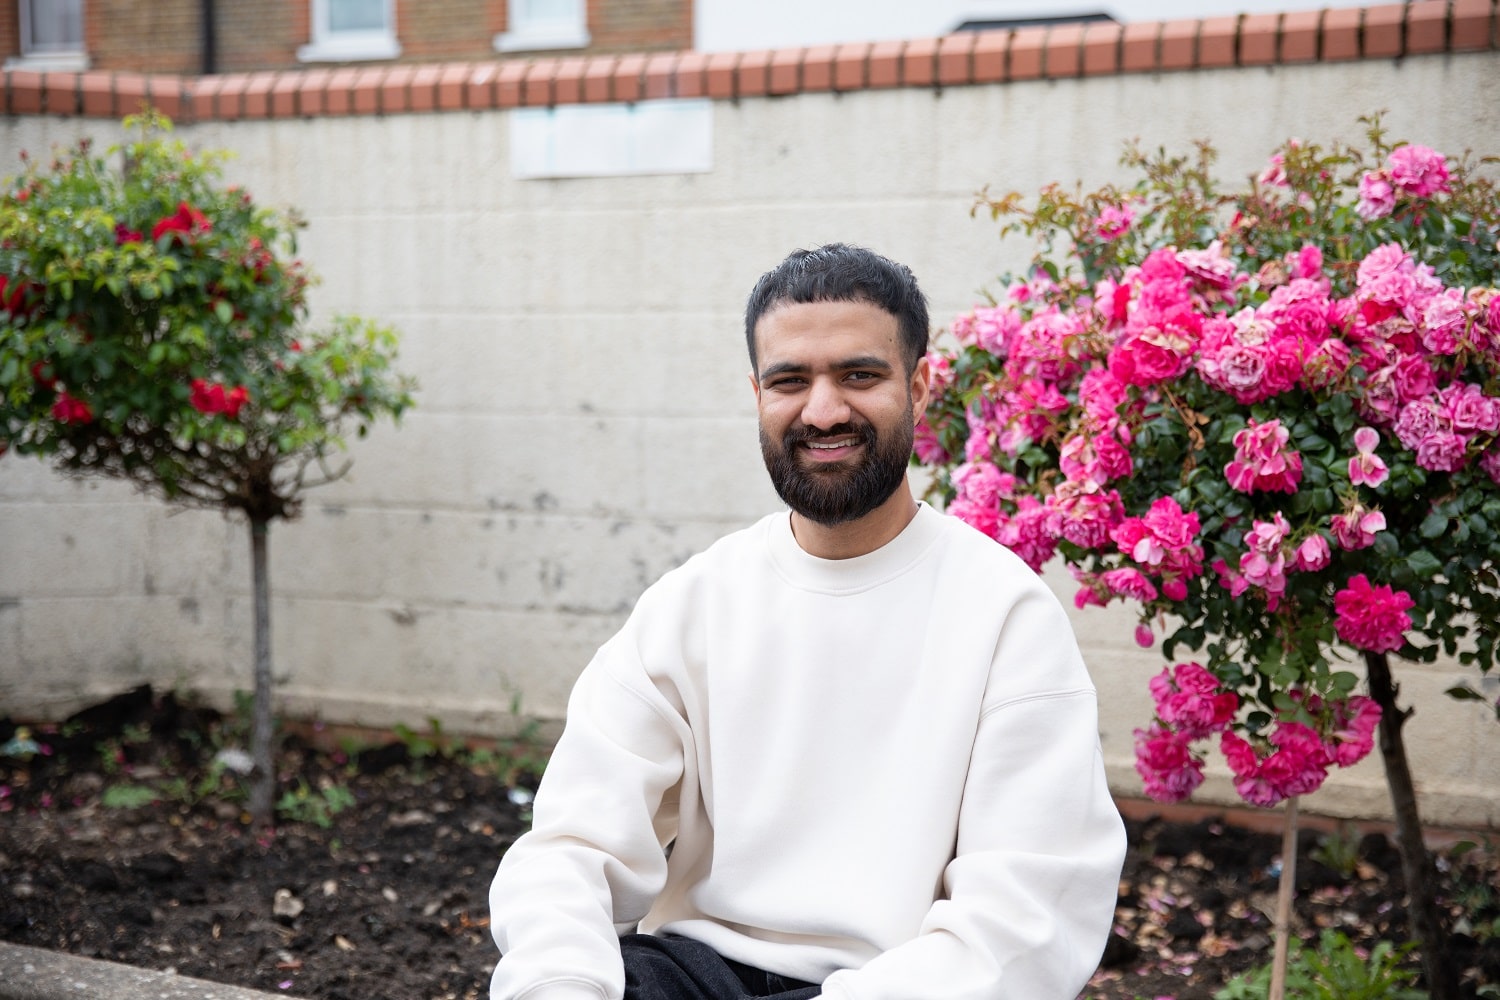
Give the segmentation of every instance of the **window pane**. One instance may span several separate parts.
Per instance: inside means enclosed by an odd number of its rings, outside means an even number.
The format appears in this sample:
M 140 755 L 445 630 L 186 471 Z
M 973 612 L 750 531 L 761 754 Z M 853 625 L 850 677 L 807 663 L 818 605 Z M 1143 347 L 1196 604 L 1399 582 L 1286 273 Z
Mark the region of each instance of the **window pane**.
M 579 0 L 521 0 L 516 5 L 518 20 L 531 24 L 573 24 L 581 20 L 581 12 Z
M 326 0 L 328 13 L 328 29 L 331 33 L 365 31 L 388 31 L 387 18 L 387 0 Z
M 83 46 L 82 0 L 23 0 L 24 26 L 26 33 L 23 43 L 26 51 L 79 51 Z

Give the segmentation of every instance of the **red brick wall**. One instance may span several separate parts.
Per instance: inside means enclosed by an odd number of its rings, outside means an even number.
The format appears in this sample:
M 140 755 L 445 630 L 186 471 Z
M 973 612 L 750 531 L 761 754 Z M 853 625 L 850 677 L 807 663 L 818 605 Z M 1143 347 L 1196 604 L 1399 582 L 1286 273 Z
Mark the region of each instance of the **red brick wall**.
M 85 0 L 85 42 L 92 67 L 101 70 L 191 74 L 203 71 L 202 0 Z M 492 38 L 507 28 L 507 0 L 396 0 L 397 37 L 402 47 L 401 63 L 473 61 L 497 58 Z M 218 72 L 294 69 L 300 67 L 296 50 L 310 41 L 311 0 L 215 0 Z M 588 0 L 590 53 L 685 50 L 692 46 L 692 0 Z M 18 10 L 15 0 L 0 0 L 0 58 L 19 54 Z
M 19 54 L 20 49 L 19 36 L 19 12 L 18 5 L 13 2 L 0 2 L 0 58 L 8 58 Z
M 296 59 L 297 48 L 310 42 L 310 0 L 215 0 L 217 67 L 219 73 L 291 68 L 300 65 Z
M 474 60 L 494 57 L 493 36 L 504 29 L 507 0 L 448 0 L 442 3 L 425 0 L 397 0 L 397 35 L 402 48 L 401 62 Z
M 674 51 L 690 49 L 693 43 L 692 0 L 588 0 L 588 25 L 591 35 L 590 52 L 647 51 Z
M 92 67 L 107 70 L 138 70 L 154 72 L 195 73 L 201 71 L 201 17 L 199 0 L 85 0 L 85 43 Z

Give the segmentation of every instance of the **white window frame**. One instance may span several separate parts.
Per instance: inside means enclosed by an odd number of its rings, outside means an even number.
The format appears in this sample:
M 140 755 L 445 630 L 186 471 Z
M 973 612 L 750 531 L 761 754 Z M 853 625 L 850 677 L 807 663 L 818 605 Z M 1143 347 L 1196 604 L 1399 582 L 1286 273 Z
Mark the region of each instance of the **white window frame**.
M 374 0 L 384 5 L 385 28 L 356 31 L 333 31 L 330 27 L 329 0 L 310 0 L 311 42 L 297 50 L 297 59 L 303 62 L 342 62 L 392 59 L 400 56 L 401 48 L 396 36 L 395 15 L 395 0 Z
M 534 14 L 528 0 L 508 0 L 508 30 L 494 36 L 493 44 L 496 51 L 505 52 L 586 48 L 591 41 L 587 25 L 587 0 L 568 0 L 572 9 L 562 17 L 540 18 Z
M 74 44 L 69 41 L 56 46 L 38 47 L 31 42 L 31 12 L 32 0 L 17 0 L 20 55 L 5 61 L 4 69 L 21 69 L 45 71 L 81 71 L 89 69 L 89 59 L 85 48 L 84 33 L 84 0 L 79 0 L 79 36 Z

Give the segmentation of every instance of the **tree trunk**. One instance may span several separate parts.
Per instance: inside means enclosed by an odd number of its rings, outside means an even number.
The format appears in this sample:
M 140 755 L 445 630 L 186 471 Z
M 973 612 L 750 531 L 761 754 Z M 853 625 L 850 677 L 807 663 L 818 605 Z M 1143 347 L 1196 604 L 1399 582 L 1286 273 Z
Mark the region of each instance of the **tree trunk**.
M 272 678 L 270 632 L 268 549 L 269 521 L 252 519 L 250 525 L 252 561 L 255 659 L 251 752 L 253 763 L 250 788 L 250 811 L 255 825 L 266 826 L 272 823 L 276 776 L 273 748 Z
M 1411 933 L 1419 948 L 1426 984 L 1431 1000 L 1460 1000 L 1457 974 L 1449 955 L 1442 917 L 1437 904 L 1435 869 L 1426 849 L 1418 806 L 1401 732 L 1410 712 L 1399 708 L 1396 703 L 1399 687 L 1392 678 L 1386 653 L 1365 652 L 1371 695 L 1382 711 L 1379 727 L 1379 742 L 1392 801 L 1398 843 L 1407 895 Z
M 1297 824 L 1298 798 L 1294 796 L 1287 799 L 1282 852 L 1282 868 L 1279 876 L 1278 897 L 1275 919 L 1275 942 L 1268 1000 L 1284 1000 L 1291 926 L 1292 905 L 1295 892 L 1297 855 L 1298 849 Z

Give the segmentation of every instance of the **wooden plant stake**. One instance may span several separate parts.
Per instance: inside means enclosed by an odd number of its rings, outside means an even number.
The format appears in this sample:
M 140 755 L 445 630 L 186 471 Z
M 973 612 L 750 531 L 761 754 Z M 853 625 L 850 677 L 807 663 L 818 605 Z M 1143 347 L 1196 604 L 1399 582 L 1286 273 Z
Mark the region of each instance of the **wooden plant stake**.
M 1274 930 L 1275 943 L 1268 1000 L 1284 1000 L 1287 972 L 1293 895 L 1295 891 L 1297 849 L 1298 845 L 1297 828 L 1298 798 L 1293 796 L 1286 800 L 1285 820 L 1282 851 L 1282 867 L 1279 879 L 1277 905 Z

